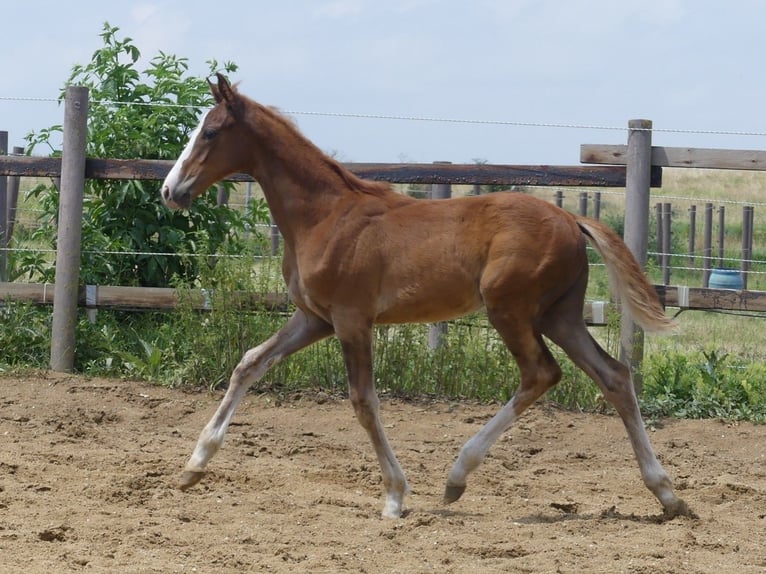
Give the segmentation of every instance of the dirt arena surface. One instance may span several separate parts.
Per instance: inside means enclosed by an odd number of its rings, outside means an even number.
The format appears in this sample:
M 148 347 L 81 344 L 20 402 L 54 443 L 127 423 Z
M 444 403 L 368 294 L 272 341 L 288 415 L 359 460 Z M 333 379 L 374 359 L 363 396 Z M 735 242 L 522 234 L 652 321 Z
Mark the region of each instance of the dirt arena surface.
M 383 500 L 377 461 L 347 401 L 314 393 L 284 398 L 254 393 L 246 397 L 204 482 L 185 494 L 174 485 L 201 429 L 217 405 L 221 393 L 191 393 L 139 383 L 44 374 L 0 378 L 0 573 L 116 572 L 125 573 L 163 572 L 236 573 L 244 572 L 469 573 L 521 572 L 634 573 L 761 573 L 766 571 L 766 427 L 713 421 L 667 421 L 652 432 L 653 442 L 683 496 L 700 517 L 659 522 L 660 506 L 642 484 L 621 423 L 615 416 L 570 413 L 543 405 L 534 408 L 498 442 L 483 466 L 473 475 L 464 498 L 447 508 L 440 502 L 446 474 L 462 444 L 498 407 L 463 403 L 383 400 L 384 423 L 412 486 L 404 519 L 380 519 Z

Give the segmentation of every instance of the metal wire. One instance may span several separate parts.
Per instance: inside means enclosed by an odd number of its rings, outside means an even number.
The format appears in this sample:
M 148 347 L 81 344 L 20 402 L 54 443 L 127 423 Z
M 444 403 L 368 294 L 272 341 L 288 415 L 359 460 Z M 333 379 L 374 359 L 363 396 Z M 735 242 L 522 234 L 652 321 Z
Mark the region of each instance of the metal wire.
M 629 128 L 625 126 L 616 126 L 592 124 L 583 124 L 548 122 L 529 122 L 514 120 L 507 120 L 443 117 L 370 113 L 338 112 L 299 110 L 283 110 L 285 114 L 337 118 L 364 119 L 460 124 L 567 129 L 611 131 L 648 131 L 666 133 L 766 137 L 766 132 L 730 130 L 720 130 L 665 128 L 654 127 L 648 128 Z M 201 107 L 197 105 L 181 104 L 175 104 L 163 102 L 125 102 L 110 100 L 94 100 L 89 103 L 93 105 L 116 106 L 141 106 L 194 109 Z M 49 103 L 54 102 L 60 103 L 62 99 L 54 98 L 7 96 L 0 96 L 0 101 L 31 102 Z

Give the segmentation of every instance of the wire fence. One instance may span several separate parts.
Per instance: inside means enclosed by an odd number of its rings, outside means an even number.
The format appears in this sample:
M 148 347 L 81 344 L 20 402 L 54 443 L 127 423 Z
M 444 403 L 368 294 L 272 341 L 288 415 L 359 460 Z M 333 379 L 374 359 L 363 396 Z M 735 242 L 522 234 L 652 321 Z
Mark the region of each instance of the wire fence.
M 585 130 L 592 131 L 626 131 L 626 126 L 548 122 L 535 122 L 515 120 L 425 116 L 417 115 L 399 115 L 376 113 L 363 113 L 311 110 L 288 110 L 281 111 L 290 115 L 353 119 L 373 119 L 378 120 L 478 125 L 544 128 Z M 723 130 L 651 127 L 653 128 L 631 128 L 635 131 L 649 131 L 660 133 L 757 137 L 766 137 L 766 132 L 739 130 Z M 200 107 L 184 104 L 176 104 L 165 102 L 128 102 L 112 100 L 91 100 L 88 105 L 114 106 L 131 106 L 197 109 Z M 59 98 L 8 96 L 0 96 L 0 101 L 21 102 L 57 103 L 63 101 Z
M 671 272 L 703 273 L 706 256 L 700 253 L 678 252 L 667 252 L 649 249 L 647 254 L 650 259 L 658 259 L 667 254 L 675 259 L 683 258 L 693 262 L 693 265 L 674 263 L 669 264 Z M 161 257 L 208 258 L 210 254 L 188 254 L 148 251 L 126 250 L 93 250 L 85 247 L 82 254 L 115 257 L 125 256 L 136 257 L 147 257 L 154 256 Z M 726 266 L 738 266 L 745 262 L 750 268 L 748 272 L 751 276 L 766 276 L 766 259 L 729 256 L 720 257 L 716 256 L 715 261 Z M 29 242 L 18 242 L 3 250 L 10 252 L 47 254 L 54 258 L 56 254 L 56 249 L 31 245 Z M 538 194 L 546 194 L 552 202 L 556 194 L 562 194 L 565 200 L 576 201 L 583 192 L 583 189 L 561 188 L 537 189 Z M 25 227 L 30 231 L 48 225 L 35 219 L 46 212 L 42 209 L 26 208 L 18 211 L 24 215 Z M 699 204 L 701 200 L 692 196 L 654 194 L 654 200 L 670 200 L 692 204 Z M 763 207 L 766 203 L 750 201 L 718 199 L 713 203 L 740 206 L 759 206 Z M 254 227 L 254 231 L 268 237 L 277 227 L 265 223 Z M 597 193 L 614 198 L 621 202 L 626 192 L 617 190 L 599 190 Z M 222 258 L 233 259 L 253 258 L 257 260 L 259 256 L 220 253 L 211 255 Z M 231 203 L 230 207 L 244 210 L 247 206 L 243 203 Z M 602 263 L 592 263 L 592 267 L 601 267 Z M 427 195 L 428 191 L 422 192 Z
M 626 126 L 546 122 L 535 122 L 501 119 L 486 119 L 408 115 L 394 115 L 378 113 L 358 113 L 293 109 L 283 111 L 287 114 L 299 116 L 317 116 L 335 118 L 456 124 L 528 127 L 547 129 L 573 129 L 587 131 L 626 131 Z M 766 132 L 729 130 L 687 129 L 651 127 L 646 130 L 659 133 L 766 137 Z M 195 255 L 145 251 L 117 250 L 89 250 L 86 246 L 82 253 L 113 257 L 132 256 L 194 257 Z M 28 231 L 40 228 L 48 224 L 39 220 L 45 211 L 20 204 L 16 211 L 17 218 Z M 110 100 L 95 100 L 88 103 L 92 106 L 133 106 L 198 109 L 194 106 L 164 102 L 125 102 Z M 766 276 L 766 260 L 751 256 L 747 258 L 726 256 L 714 258 L 720 262 L 733 265 L 745 262 L 750 266 L 749 274 Z M 685 256 L 690 264 L 680 264 L 675 260 L 670 266 L 671 271 L 688 272 L 702 272 L 702 267 L 695 264 L 704 262 L 705 256 L 697 253 L 667 253 L 672 257 Z M 22 242 L 16 242 L 0 251 L 33 252 L 55 256 L 57 250 Z M 660 191 L 654 191 L 652 196 L 654 200 L 666 202 L 671 201 L 692 204 L 707 201 L 690 195 L 664 194 Z M 720 205 L 765 207 L 766 202 L 754 198 L 746 200 L 721 197 L 710 201 Z M 42 103 L 61 102 L 61 98 L 0 96 L 0 101 L 17 102 L 38 102 Z M 581 188 L 547 188 L 544 193 L 571 195 L 578 195 L 588 191 Z M 599 189 L 599 194 L 624 201 L 625 190 Z M 652 250 L 647 253 L 650 258 L 666 255 L 664 251 Z M 263 224 L 257 230 L 269 235 L 273 227 Z M 236 209 L 247 209 L 246 204 L 233 202 L 229 205 Z M 246 256 L 221 253 L 218 257 L 241 258 Z M 208 257 L 207 253 L 197 257 Z

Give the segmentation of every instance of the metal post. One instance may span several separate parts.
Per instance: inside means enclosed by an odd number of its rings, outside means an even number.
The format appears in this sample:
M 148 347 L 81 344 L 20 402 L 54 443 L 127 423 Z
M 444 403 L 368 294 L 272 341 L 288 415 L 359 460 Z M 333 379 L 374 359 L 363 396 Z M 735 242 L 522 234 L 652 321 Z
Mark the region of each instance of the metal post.
M 593 218 L 600 221 L 601 203 L 601 192 L 594 192 L 594 207 Z
M 66 88 L 59 214 L 52 328 L 51 355 L 51 370 L 67 372 L 74 368 L 74 357 L 82 226 L 86 144 L 87 138 L 88 88 L 76 86 Z
M 451 185 L 449 184 L 438 183 L 432 185 L 431 191 L 431 195 L 432 199 L 446 199 L 451 197 Z M 433 162 L 439 164 L 448 164 L 452 162 Z
M 253 182 L 246 182 L 245 201 L 245 212 L 246 220 L 249 221 L 250 216 L 251 212 L 252 190 Z M 251 230 L 249 222 L 245 224 L 245 238 L 249 240 Z
M 272 215 L 270 213 L 270 243 L 271 255 L 274 256 L 279 253 L 280 241 L 280 233 L 277 225 Z
M 740 267 L 743 284 L 743 289 L 747 289 L 748 279 L 748 273 L 752 256 L 753 228 L 753 206 L 743 206 L 742 258 Z
M 663 282 L 665 286 L 670 284 L 670 263 L 671 241 L 671 203 L 663 203 L 663 236 L 662 253 Z
M 725 255 L 724 251 L 725 249 L 725 206 L 720 206 L 719 209 L 718 243 L 718 268 L 725 268 L 725 263 L 724 259 Z
M 10 244 L 12 238 L 15 225 L 16 215 L 18 203 L 18 198 L 20 186 L 20 176 L 8 176 L 8 193 L 7 218 L 6 245 Z M 13 147 L 13 155 L 24 155 L 24 147 Z
M 628 121 L 628 134 L 626 176 L 626 197 L 624 230 L 625 242 L 642 269 L 646 266 L 648 242 L 648 230 L 651 176 L 651 139 L 652 121 L 638 119 Z M 630 367 L 636 392 L 641 393 L 642 381 L 639 370 L 643 356 L 644 333 L 633 321 L 629 314 L 624 310 L 621 318 L 620 359 Z
M 434 350 L 440 348 L 446 340 L 448 328 L 448 324 L 445 322 L 431 324 L 429 327 L 428 344 L 429 349 Z M 431 188 L 431 199 L 447 199 L 451 197 L 451 184 L 433 184 Z M 433 162 L 436 164 L 448 164 L 452 162 Z
M 229 194 L 225 186 L 220 182 L 217 186 L 217 206 L 227 206 L 229 199 Z
M 689 255 L 688 260 L 690 266 L 696 266 L 695 256 L 696 240 L 696 205 L 691 205 L 689 209 L 689 246 L 688 251 Z
M 588 192 L 580 192 L 579 199 L 579 215 L 584 216 L 588 215 Z
M 712 263 L 712 239 L 713 213 L 714 207 L 712 203 L 705 203 L 704 220 L 703 256 L 703 287 L 708 288 Z
M 658 266 L 662 266 L 662 245 L 664 244 L 663 233 L 664 230 L 663 225 L 663 216 L 662 203 L 659 202 L 655 204 L 656 233 L 656 262 Z

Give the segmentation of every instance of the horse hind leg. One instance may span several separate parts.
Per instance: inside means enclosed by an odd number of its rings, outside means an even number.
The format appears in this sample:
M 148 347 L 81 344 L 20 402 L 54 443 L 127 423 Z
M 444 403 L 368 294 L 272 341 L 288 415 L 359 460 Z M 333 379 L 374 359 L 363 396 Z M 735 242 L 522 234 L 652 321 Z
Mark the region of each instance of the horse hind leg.
M 197 484 L 204 476 L 208 462 L 222 446 L 228 426 L 237 407 L 252 383 L 258 380 L 274 365 L 287 356 L 311 344 L 332 334 L 332 326 L 318 318 L 307 315 L 298 309 L 289 320 L 286 325 L 261 345 L 247 351 L 235 369 L 230 379 L 230 384 L 216 412 L 201 432 L 194 450 L 183 471 L 179 484 L 180 490 L 185 490 Z
M 612 404 L 622 419 L 638 463 L 643 481 L 646 486 L 662 504 L 665 518 L 672 518 L 679 515 L 694 516 L 687 504 L 674 493 L 671 480 L 659 461 L 652 447 L 641 416 L 630 373 L 627 367 L 607 354 L 592 337 L 583 323 L 581 311 L 567 313 L 559 311 L 547 314 L 549 321 L 544 330 L 545 335 L 564 350 L 574 363 L 593 379 L 601 389 L 607 401 Z
M 445 503 L 451 503 L 459 499 L 466 489 L 467 476 L 479 466 L 494 443 L 519 417 L 525 410 L 561 379 L 561 370 L 540 336 L 534 332 L 528 322 L 522 320 L 500 317 L 488 310 L 489 319 L 503 338 L 507 346 L 514 356 L 520 369 L 521 379 L 519 387 L 509 402 L 477 433 L 464 444 L 448 476 L 444 496 Z

